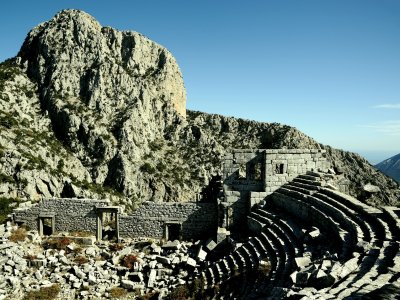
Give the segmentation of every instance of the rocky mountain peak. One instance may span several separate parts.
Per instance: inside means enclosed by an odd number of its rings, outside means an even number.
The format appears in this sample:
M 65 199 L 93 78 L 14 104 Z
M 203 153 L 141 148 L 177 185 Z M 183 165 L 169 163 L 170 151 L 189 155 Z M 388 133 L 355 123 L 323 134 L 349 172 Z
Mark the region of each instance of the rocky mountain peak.
M 129 104 L 136 103 L 146 94 L 150 98 L 162 99 L 165 103 L 172 103 L 176 110 L 184 118 L 186 114 L 186 95 L 181 72 L 174 58 L 168 50 L 138 33 L 131 31 L 119 31 L 109 27 L 102 27 L 93 17 L 86 13 L 78 10 L 63 10 L 50 20 L 35 27 L 28 35 L 18 55 L 28 68 L 28 74 L 39 83 L 39 88 L 46 104 L 54 104 L 56 98 L 73 99 L 103 115 L 108 115 L 116 112 L 115 108 L 126 109 Z

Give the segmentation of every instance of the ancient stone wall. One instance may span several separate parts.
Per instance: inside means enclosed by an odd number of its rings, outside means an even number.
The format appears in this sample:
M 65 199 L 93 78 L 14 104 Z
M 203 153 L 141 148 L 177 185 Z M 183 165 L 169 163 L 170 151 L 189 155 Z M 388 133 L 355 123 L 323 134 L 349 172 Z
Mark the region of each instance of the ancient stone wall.
M 146 202 L 131 215 L 119 214 L 119 231 L 121 237 L 144 237 L 163 238 L 166 225 L 170 223 L 175 224 L 179 224 L 181 229 L 181 237 L 185 239 L 197 239 L 203 237 L 207 237 L 212 233 L 216 232 L 217 222 L 217 211 L 216 204 L 210 203 L 162 203 Z M 26 209 L 18 209 L 14 210 L 14 222 L 23 223 L 33 229 L 39 230 L 39 218 L 43 217 L 54 218 L 54 228 L 56 232 L 61 231 L 88 231 L 95 234 L 97 230 L 97 208 L 107 206 L 111 203 L 105 200 L 73 199 L 47 199 L 42 201 L 38 204 Z
M 325 157 L 325 150 L 311 149 L 237 149 L 230 153 L 225 155 L 223 162 L 223 179 L 226 207 L 230 207 L 226 210 L 230 224 L 240 224 L 244 222 L 251 207 L 264 199 L 267 195 L 271 194 L 280 187 L 286 183 L 292 180 L 299 175 L 304 174 L 308 171 L 328 170 L 328 163 Z
M 40 201 L 38 205 L 37 204 L 27 209 L 20 209 L 14 210 L 14 221 L 23 223 L 33 230 L 38 230 L 39 223 L 38 221 L 39 217 L 49 217 L 53 216 L 54 218 L 55 231 L 87 231 L 95 233 L 97 228 L 95 207 L 101 207 L 109 205 L 109 202 L 105 200 L 79 199 L 47 199 Z
M 216 232 L 217 224 L 217 208 L 215 203 L 164 203 L 144 202 L 141 207 L 132 214 L 128 216 L 120 216 L 120 232 L 121 236 L 137 237 L 144 236 L 156 238 L 163 238 L 165 233 L 165 228 L 167 224 L 181 224 L 181 235 L 184 240 L 197 239 L 207 237 Z
M 304 174 L 308 171 L 315 171 L 322 170 L 326 171 L 328 168 L 328 163 L 325 157 L 325 150 L 311 149 L 269 149 L 265 151 L 265 175 L 264 190 L 269 195 L 284 184 L 292 180 L 299 175 Z

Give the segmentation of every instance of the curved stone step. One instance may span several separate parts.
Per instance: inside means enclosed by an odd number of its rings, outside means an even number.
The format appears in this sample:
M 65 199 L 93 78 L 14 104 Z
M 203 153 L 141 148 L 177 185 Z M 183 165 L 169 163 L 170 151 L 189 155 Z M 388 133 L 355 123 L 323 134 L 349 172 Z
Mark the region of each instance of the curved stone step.
M 394 259 L 399 253 L 399 249 L 397 223 L 396 219 L 374 208 L 369 207 L 348 196 L 344 196 L 339 193 L 321 190 L 322 196 L 318 194 L 314 194 L 313 196 L 324 200 L 347 212 L 359 226 L 363 228 L 365 235 L 364 239 L 370 237 L 371 244 L 375 247 L 370 249 L 363 258 L 361 255 L 361 261 L 358 267 L 358 273 L 350 275 L 333 288 L 328 290 L 328 294 L 334 294 L 339 300 L 354 294 L 359 294 L 371 288 L 371 284 L 374 289 L 382 286 L 386 283 L 388 279 L 393 277 L 393 272 L 390 272 L 391 266 L 395 265 Z
M 348 232 L 343 228 L 329 216 L 318 208 L 307 203 L 305 195 L 282 188 L 273 194 L 270 201 L 276 206 L 299 218 L 304 222 L 309 222 L 309 220 L 314 220 L 316 226 L 331 234 L 332 240 L 336 240 L 340 245 L 340 253 L 342 257 L 348 255 L 348 250 L 345 244 Z
M 312 180 L 304 178 L 305 177 L 298 176 L 292 180 L 292 182 L 296 182 L 305 184 L 306 185 L 319 187 L 323 185 L 322 184 L 320 181 L 316 180 Z
M 371 235 L 372 231 L 371 227 L 367 224 L 365 222 L 359 215 L 356 211 L 350 208 L 349 208 L 342 203 L 320 192 L 313 194 L 314 197 L 319 199 L 330 204 L 338 209 L 342 211 L 357 224 L 362 232 L 362 237 L 363 241 L 368 241 L 368 243 L 371 239 Z M 361 236 L 359 232 L 357 236 Z
M 270 226 L 282 232 L 282 234 L 287 236 L 289 243 L 293 245 L 295 251 L 294 255 L 297 256 L 301 255 L 303 251 L 303 246 L 301 242 L 299 242 L 298 238 L 302 233 L 300 229 L 296 226 L 287 221 L 285 221 L 282 217 L 267 211 L 263 208 L 255 210 L 257 213 L 269 219 L 270 221 Z
M 320 186 L 313 185 L 302 182 L 297 181 L 293 181 L 289 183 L 283 186 L 285 187 L 290 186 L 294 189 L 298 189 L 298 191 L 308 194 L 311 194 L 320 189 Z

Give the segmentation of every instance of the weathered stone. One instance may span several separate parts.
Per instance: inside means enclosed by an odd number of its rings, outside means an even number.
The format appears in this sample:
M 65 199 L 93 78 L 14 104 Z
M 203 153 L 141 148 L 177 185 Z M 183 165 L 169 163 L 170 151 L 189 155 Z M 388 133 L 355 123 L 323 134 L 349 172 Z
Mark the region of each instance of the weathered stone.
M 181 247 L 181 243 L 177 240 L 173 241 L 168 241 L 166 244 L 162 245 L 162 248 L 166 249 L 179 250 Z
M 154 285 L 156 278 L 156 270 L 152 269 L 151 268 L 149 275 L 147 286 L 147 287 L 151 288 L 155 286 Z
M 213 239 L 208 239 L 205 243 L 205 249 L 207 249 L 207 251 L 212 251 L 217 245 L 214 241 Z
M 373 185 L 369 183 L 363 186 L 363 190 L 370 193 L 377 193 L 381 192 L 381 189 L 377 186 Z
M 310 265 L 311 263 L 311 259 L 308 257 L 296 257 L 295 260 L 297 267 L 297 268 L 301 269 L 306 267 Z
M 197 259 L 201 261 L 205 260 L 207 255 L 207 252 L 202 249 L 202 247 L 200 247 L 197 253 Z
M 188 256 L 186 263 L 188 266 L 192 267 L 196 267 L 197 264 L 195 260 L 189 257 Z

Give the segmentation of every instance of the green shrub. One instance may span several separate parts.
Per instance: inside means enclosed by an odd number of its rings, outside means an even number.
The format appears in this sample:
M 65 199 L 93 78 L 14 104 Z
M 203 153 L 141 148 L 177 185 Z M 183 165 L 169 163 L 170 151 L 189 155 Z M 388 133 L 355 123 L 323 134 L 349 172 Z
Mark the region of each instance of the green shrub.
M 64 166 L 64 160 L 62 159 L 61 158 L 58 162 L 57 166 L 57 170 L 60 171 L 62 171 Z
M 140 171 L 150 174 L 154 174 L 155 172 L 155 168 L 149 163 L 148 162 L 144 163 L 140 168 Z
M 31 291 L 26 294 L 24 298 L 24 300 L 49 300 L 56 299 L 57 296 L 61 290 L 60 286 L 57 284 L 53 284 L 52 286 L 46 287 L 41 287 L 39 290 L 35 291 Z
M 4 90 L 4 83 L 9 80 L 13 80 L 14 79 L 16 75 L 21 73 L 21 71 L 12 59 L 9 59 L 0 64 L 0 90 Z
M 190 295 L 190 293 L 188 287 L 185 285 L 181 285 L 172 290 L 172 291 L 169 296 L 169 299 L 179 300 L 183 300 L 187 299 Z
M 8 129 L 12 129 L 10 128 L 15 127 L 18 125 L 18 121 L 10 114 L 5 112 L 1 112 L 0 119 L 0 126 L 2 126 Z
M 9 206 L 16 201 L 16 199 L 10 198 L 0 197 L 0 224 L 4 223 L 7 219 L 7 215 L 11 213 L 13 209 L 13 208 Z
M 12 176 L 7 175 L 3 174 L 0 174 L 0 183 L 15 183 L 15 181 Z

